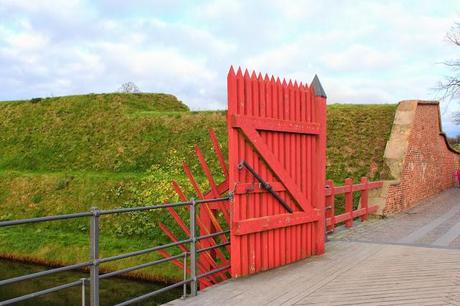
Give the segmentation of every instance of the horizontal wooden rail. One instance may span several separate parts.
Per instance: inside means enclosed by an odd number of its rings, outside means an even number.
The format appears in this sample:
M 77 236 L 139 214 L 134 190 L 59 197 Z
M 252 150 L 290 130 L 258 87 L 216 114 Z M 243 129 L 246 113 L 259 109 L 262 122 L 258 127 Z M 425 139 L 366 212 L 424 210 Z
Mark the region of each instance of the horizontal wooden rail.
M 328 234 L 334 232 L 336 224 L 344 222 L 346 227 L 352 227 L 354 219 L 359 217 L 362 221 L 367 220 L 369 213 L 377 212 L 378 206 L 373 206 L 369 207 L 368 198 L 368 190 L 383 187 L 383 181 L 369 182 L 367 177 L 362 177 L 360 183 L 354 185 L 351 178 L 346 178 L 343 186 L 334 186 L 333 180 L 326 180 L 326 230 Z M 341 194 L 345 194 L 345 212 L 339 215 L 335 215 L 335 196 Z M 361 207 L 353 211 L 353 192 L 360 192 Z
M 343 194 L 349 191 L 349 186 L 333 186 L 335 195 L 342 194 Z M 383 186 L 383 182 L 381 181 L 376 181 L 374 182 L 369 182 L 367 188 L 368 189 L 374 189 L 379 188 Z M 352 191 L 354 192 L 364 190 L 366 189 L 366 185 L 361 183 L 356 184 L 352 185 Z M 332 191 L 327 182 L 326 184 L 326 196 L 328 196 L 332 195 Z
M 308 215 L 299 212 L 291 214 L 283 214 L 271 216 L 267 216 L 256 218 L 247 219 L 242 221 L 234 222 L 232 228 L 234 232 L 234 235 L 243 235 L 260 232 L 291 226 L 318 221 L 320 217 L 316 214 Z

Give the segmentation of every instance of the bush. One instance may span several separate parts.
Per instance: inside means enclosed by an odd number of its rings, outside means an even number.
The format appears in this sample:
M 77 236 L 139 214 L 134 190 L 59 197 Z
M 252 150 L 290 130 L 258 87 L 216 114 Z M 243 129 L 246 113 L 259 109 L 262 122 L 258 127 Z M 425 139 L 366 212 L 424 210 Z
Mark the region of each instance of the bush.
M 37 103 L 43 100 L 44 99 L 37 97 L 39 98 L 33 98 L 29 101 L 32 103 Z

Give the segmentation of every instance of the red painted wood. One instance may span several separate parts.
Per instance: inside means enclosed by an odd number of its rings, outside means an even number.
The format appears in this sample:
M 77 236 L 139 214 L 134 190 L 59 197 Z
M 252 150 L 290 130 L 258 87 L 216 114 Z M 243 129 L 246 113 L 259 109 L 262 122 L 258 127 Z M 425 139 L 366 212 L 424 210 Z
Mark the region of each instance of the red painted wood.
M 295 82 L 264 77 L 238 69 L 237 73 L 230 69 L 227 80 L 228 86 L 228 106 L 227 123 L 229 138 L 229 187 L 234 195 L 231 207 L 231 256 L 232 276 L 237 277 L 280 266 L 320 252 L 324 247 L 324 217 L 321 209 L 324 205 L 324 175 L 325 157 L 321 158 L 318 154 L 325 154 L 325 99 L 320 99 L 312 94 L 312 88 Z M 292 215 L 286 216 L 285 210 L 271 194 L 261 189 L 251 174 L 246 170 L 238 170 L 237 165 L 245 159 L 265 181 L 269 182 L 294 211 Z
M 337 224 L 343 222 L 344 222 L 350 219 L 350 213 L 347 212 L 339 215 L 337 215 L 335 217 L 335 224 Z M 362 209 L 358 209 L 352 212 L 352 217 L 355 218 L 360 217 L 366 214 L 366 210 L 361 208 Z M 378 206 L 376 205 L 368 208 L 368 213 L 373 213 L 377 211 L 378 210 Z M 327 220 L 327 225 L 331 225 L 333 221 L 329 218 Z
M 195 145 L 195 149 L 197 157 L 208 181 L 211 188 L 212 195 L 214 198 L 218 198 L 219 194 L 216 183 L 213 177 L 206 161 L 202 152 L 199 148 L 199 147 Z M 230 222 L 230 216 L 228 211 L 225 207 L 222 202 L 217 202 L 217 203 L 220 208 L 221 212 L 222 212 L 227 223 L 228 225 Z
M 211 185 L 211 190 L 205 193 L 202 192 L 189 167 L 184 161 L 183 165 L 184 171 L 195 191 L 196 195 L 200 199 L 210 199 L 225 195 L 229 191 L 228 176 L 228 170 L 221 150 L 214 132 L 210 129 L 209 131 L 213 148 L 225 177 L 224 181 L 218 184 L 213 178 L 201 151 L 197 147 L 196 151 L 200 164 Z M 200 235 L 208 235 L 218 231 L 224 231 L 213 211 L 219 210 L 228 215 L 229 206 L 229 201 L 216 202 L 198 205 L 199 212 L 196 218 Z M 228 265 L 229 260 L 221 248 L 218 248 L 201 253 L 198 258 L 198 265 L 201 273 L 205 273 L 213 269 L 222 267 Z M 197 242 L 197 248 L 204 248 L 217 245 L 220 239 L 220 243 L 227 242 L 226 234 L 204 239 Z M 223 271 L 199 281 L 200 288 L 203 289 L 211 284 L 226 279 L 226 272 Z M 189 229 L 174 209 L 169 208 L 168 211 L 184 233 L 189 236 Z M 173 181 L 172 186 L 182 201 L 187 201 L 186 196 L 177 182 Z M 173 241 L 177 240 L 176 235 L 161 223 L 160 227 L 166 235 Z M 230 246 L 225 246 L 228 252 L 230 253 Z M 166 251 L 162 256 L 168 256 Z M 183 251 L 187 246 L 182 246 Z M 177 265 L 178 261 L 172 263 Z M 189 211 L 190 206 L 186 206 Z
M 209 220 L 213 225 L 217 231 L 223 231 L 223 230 L 219 222 L 211 212 L 209 205 L 203 204 L 201 210 L 200 208 L 200 213 L 197 217 L 197 222 L 200 228 L 204 230 L 204 235 L 210 234 L 213 232 L 209 224 Z M 185 195 L 180 187 L 176 181 L 172 181 L 172 185 L 179 197 L 181 201 L 187 201 Z M 222 242 L 227 242 L 225 234 L 219 236 Z M 224 257 L 220 256 L 222 261 L 227 261 Z M 188 227 L 186 230 L 183 229 L 185 233 L 189 233 Z M 230 246 L 226 246 L 227 250 L 230 251 Z M 191 209 L 188 205 L 186 209 Z M 215 241 L 211 238 L 208 238 L 212 241 Z M 219 250 L 216 252 L 220 252 Z
M 346 213 L 348 213 L 350 217 L 346 220 L 345 225 L 347 227 L 352 227 L 353 225 L 353 219 L 352 215 L 353 207 L 352 186 L 353 182 L 351 178 L 347 178 L 344 183 L 348 190 L 345 194 L 345 209 Z
M 332 180 L 328 180 L 327 179 L 326 184 L 329 188 L 326 189 L 331 192 L 329 194 L 326 198 L 326 208 L 325 206 L 326 212 L 326 217 L 327 219 L 331 219 L 331 224 L 328 225 L 327 232 L 333 232 L 335 227 L 336 222 L 335 219 L 335 191 L 334 184 Z
M 234 192 L 236 194 L 258 193 L 266 193 L 269 191 L 267 191 L 261 187 L 260 183 L 241 183 L 236 186 Z M 267 181 L 267 183 L 271 186 L 273 191 L 280 192 L 286 191 L 286 188 L 279 182 Z M 263 205 L 267 207 L 270 205 L 266 204 L 268 205 Z
M 159 225 L 162 230 L 171 240 L 171 241 L 175 242 L 179 241 L 179 240 L 169 228 L 164 224 L 160 222 Z M 209 253 L 203 252 L 204 254 L 203 259 L 211 266 L 213 270 L 217 267 L 217 263 L 214 260 L 210 255 Z M 183 252 L 187 252 L 190 250 L 184 245 L 178 245 L 179 249 Z M 216 274 L 223 280 L 227 279 L 226 275 L 221 272 Z M 201 269 L 201 271 L 206 271 L 206 269 L 201 262 L 198 262 L 198 265 Z M 217 280 L 212 274 L 209 278 L 213 280 L 213 282 L 217 282 Z M 203 247 L 201 243 L 197 243 L 197 247 L 199 248 Z
M 320 125 L 321 131 L 319 137 L 314 139 L 317 143 L 316 150 L 317 161 L 315 174 L 317 175 L 316 184 L 316 191 L 313 193 L 316 197 L 315 206 L 322 214 L 320 219 L 316 224 L 315 234 L 317 235 L 315 250 L 317 254 L 323 254 L 325 251 L 325 217 L 324 215 L 325 211 L 324 206 L 325 192 L 324 183 L 326 179 L 326 98 L 324 97 L 314 95 L 314 100 L 317 118 L 316 120 Z
M 220 146 L 218 142 L 217 137 L 214 130 L 212 129 L 208 129 L 211 141 L 212 141 L 214 151 L 216 154 L 218 158 L 219 164 L 226 179 L 228 179 L 228 168 L 226 164 L 225 159 Z
M 227 77 L 227 96 L 228 102 L 227 123 L 229 120 L 230 114 L 238 112 L 239 108 L 237 100 L 237 96 L 241 88 L 237 86 L 238 80 L 241 74 L 241 69 L 238 69 L 238 78 L 235 74 L 233 67 L 231 67 Z M 233 129 L 230 125 L 227 125 L 228 133 L 229 150 L 228 155 L 230 161 L 238 159 L 239 153 L 238 149 L 241 140 L 239 139 L 237 131 Z M 241 254 L 242 250 L 243 237 L 231 235 L 231 254 Z M 231 273 L 233 277 L 236 274 L 241 274 L 241 259 L 230 256 L 231 262 Z M 232 176 L 237 178 L 232 181 L 232 186 L 236 186 L 235 181 L 239 180 L 239 172 L 236 164 L 229 164 L 229 180 Z M 241 214 L 240 210 L 234 209 L 232 211 L 232 223 L 241 219 Z M 232 206 L 234 206 L 234 199 L 232 199 Z
M 276 80 L 272 77 L 271 81 L 273 88 L 273 106 L 274 118 L 283 119 L 282 94 L 281 82 L 278 77 Z M 284 228 L 279 229 L 281 230 L 276 230 L 275 233 L 276 234 L 274 251 L 275 255 L 275 263 L 274 267 L 281 266 L 279 265 L 284 264 L 284 253 L 285 249 L 284 240 L 285 232 Z M 282 137 L 280 133 L 273 133 L 275 140 L 274 155 L 279 157 L 280 162 L 284 163 L 284 142 Z M 276 215 L 281 213 L 281 208 L 274 199 L 273 204 L 274 214 Z M 283 198 L 286 193 L 282 193 Z M 274 179 L 276 174 L 273 174 Z
M 368 218 L 368 213 L 369 215 L 368 208 L 368 178 L 366 177 L 362 177 L 361 180 L 361 184 L 365 185 L 364 191 L 363 189 L 360 194 L 361 204 L 361 208 L 365 210 L 366 213 L 361 217 L 361 221 L 366 221 Z
M 353 219 L 360 217 L 362 221 L 367 220 L 368 215 L 377 211 L 379 207 L 376 205 L 369 207 L 368 198 L 368 190 L 378 188 L 382 186 L 383 182 L 379 181 L 375 182 L 368 182 L 368 177 L 362 177 L 360 184 L 352 184 L 352 179 L 345 179 L 345 186 L 333 186 L 333 182 L 329 179 L 326 183 L 327 186 L 326 191 L 326 224 L 329 232 L 333 231 L 336 224 L 344 222 L 348 228 L 347 223 L 352 225 Z M 338 191 L 346 196 L 345 201 L 345 208 L 346 212 L 337 216 L 333 213 L 335 194 L 336 191 Z M 352 193 L 359 191 L 361 196 L 361 208 L 352 211 Z
M 366 185 L 362 183 L 358 184 L 354 184 L 352 187 L 352 191 L 354 192 L 363 190 L 368 189 L 372 189 L 379 188 L 383 186 L 383 182 L 381 181 L 376 181 L 374 182 L 369 182 L 367 186 Z M 337 186 L 335 187 L 334 188 L 334 194 L 338 195 L 339 194 L 343 194 L 349 191 L 349 187 L 347 186 Z M 332 195 L 330 190 L 326 190 L 326 196 Z
M 313 150 L 313 141 L 312 137 L 307 137 L 305 144 L 306 146 L 306 154 L 305 152 L 306 160 L 306 170 L 307 174 L 306 183 L 306 194 L 312 195 L 313 181 L 313 172 L 314 174 L 312 154 Z M 313 96 L 311 90 L 309 90 L 307 85 L 305 85 L 305 98 L 307 103 L 306 106 L 306 112 L 305 114 L 307 122 L 314 122 L 315 120 L 313 113 Z M 314 224 L 308 224 L 307 229 L 307 239 L 306 256 L 311 256 L 313 253 L 313 245 L 314 241 L 313 230 Z M 312 201 L 308 205 L 313 206 Z
M 233 235 L 243 235 L 253 233 L 263 232 L 275 229 L 302 224 L 310 222 L 318 221 L 319 217 L 317 216 L 306 215 L 305 213 L 297 212 L 291 214 L 286 214 L 256 218 L 247 219 L 243 221 L 235 222 L 232 225 Z
M 204 196 L 202 192 L 191 171 L 190 168 L 186 162 L 184 160 L 183 164 L 183 168 L 185 173 L 193 187 L 199 199 L 204 199 Z
M 273 118 L 274 114 L 273 105 L 273 82 L 266 73 L 264 80 L 266 89 L 266 105 L 267 109 L 266 112 L 267 118 Z M 268 233 L 267 241 L 268 255 L 268 269 L 269 269 L 275 266 L 275 249 L 274 251 L 276 235 L 274 230 L 270 230 Z M 266 135 L 267 143 L 271 151 L 275 151 L 274 137 L 273 133 L 263 133 Z M 274 200 L 271 196 L 267 201 L 268 205 L 268 215 L 274 215 Z M 266 173 L 268 181 L 273 181 L 273 176 L 271 172 L 267 170 Z
M 314 135 L 318 135 L 320 132 L 318 124 L 314 123 L 304 123 L 296 121 L 290 120 L 279 120 L 273 119 L 254 117 L 250 117 L 237 115 L 233 115 L 231 118 L 232 127 L 241 127 L 241 124 L 248 123 L 256 129 L 262 131 L 271 131 L 289 133 L 301 134 Z
M 307 213 L 311 213 L 311 208 L 302 205 L 309 201 L 300 191 L 298 187 L 292 179 L 290 174 L 285 170 L 285 166 L 282 165 L 275 156 L 271 153 L 266 145 L 263 140 L 253 127 L 245 123 L 241 129 L 243 133 L 260 155 L 265 161 L 268 165 L 272 171 L 286 188 L 295 200 L 295 203 L 299 208 Z M 288 164 L 290 161 L 290 150 L 283 148 L 285 150 L 287 157 L 286 159 Z M 287 139 L 286 143 L 290 143 L 289 139 Z
M 213 285 L 213 281 L 208 278 L 204 278 L 200 279 L 200 286 L 202 282 L 204 285 L 204 287 L 208 287 Z M 168 251 L 164 250 L 158 250 L 157 253 L 159 253 L 162 257 L 167 258 L 172 257 L 172 256 Z M 178 267 L 181 270 L 183 270 L 183 262 L 175 259 L 176 260 L 172 260 L 171 263 Z M 201 274 L 207 271 L 200 269 L 200 267 L 197 267 Z M 187 273 L 190 273 L 190 269 L 187 267 L 186 269 Z

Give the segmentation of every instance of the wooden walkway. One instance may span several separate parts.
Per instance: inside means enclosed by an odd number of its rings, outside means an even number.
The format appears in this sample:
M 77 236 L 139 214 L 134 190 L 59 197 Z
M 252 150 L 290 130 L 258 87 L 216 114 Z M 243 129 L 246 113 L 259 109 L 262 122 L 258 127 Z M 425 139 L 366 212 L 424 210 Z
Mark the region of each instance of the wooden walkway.
M 173 301 L 167 305 L 460 305 L 460 207 L 460 189 L 451 189 L 421 204 L 407 213 L 383 220 L 375 220 L 361 224 L 352 229 L 341 231 L 333 235 L 327 245 L 326 254 L 242 279 L 231 280 L 200 292 L 197 297 Z

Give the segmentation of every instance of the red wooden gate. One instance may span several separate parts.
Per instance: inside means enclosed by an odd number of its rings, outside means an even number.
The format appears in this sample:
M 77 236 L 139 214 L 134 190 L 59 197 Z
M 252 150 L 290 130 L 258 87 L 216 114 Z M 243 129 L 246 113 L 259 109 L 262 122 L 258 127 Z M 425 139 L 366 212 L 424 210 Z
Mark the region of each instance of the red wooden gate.
M 254 73 L 250 76 L 247 69 L 243 76 L 241 69 L 235 74 L 232 67 L 228 75 L 228 116 L 227 120 L 229 135 L 229 188 L 234 194 L 231 210 L 232 215 L 231 234 L 231 271 L 233 278 L 277 267 L 313 255 L 324 253 L 325 235 L 324 212 L 325 184 L 326 96 L 316 75 L 310 86 L 262 76 Z

